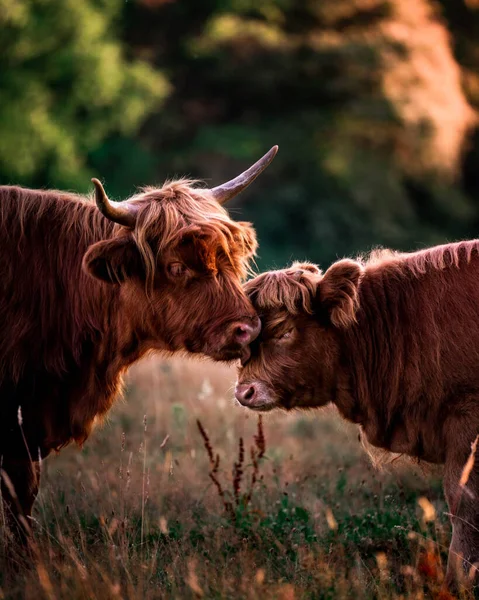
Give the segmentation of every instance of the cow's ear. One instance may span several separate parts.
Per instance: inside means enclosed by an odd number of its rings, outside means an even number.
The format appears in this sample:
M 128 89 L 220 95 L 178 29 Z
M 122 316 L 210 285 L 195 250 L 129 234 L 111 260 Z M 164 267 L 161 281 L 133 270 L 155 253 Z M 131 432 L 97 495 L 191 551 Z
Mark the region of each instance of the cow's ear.
M 318 299 L 322 310 L 328 314 L 330 322 L 335 326 L 339 328 L 346 328 L 356 321 L 356 313 L 359 307 L 359 287 L 364 269 L 358 262 L 346 259 L 335 262 L 325 273 L 318 286 Z
M 142 278 L 144 274 L 144 270 L 139 252 L 133 240 L 128 237 L 98 242 L 89 247 L 83 259 L 83 269 L 93 277 L 110 284 L 120 284 L 128 278 L 137 277 Z

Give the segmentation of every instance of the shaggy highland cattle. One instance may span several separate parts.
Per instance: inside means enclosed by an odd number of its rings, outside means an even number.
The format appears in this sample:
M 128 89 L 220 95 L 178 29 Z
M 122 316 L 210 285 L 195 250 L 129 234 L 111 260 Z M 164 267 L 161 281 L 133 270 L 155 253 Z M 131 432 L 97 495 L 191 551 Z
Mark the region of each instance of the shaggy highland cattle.
M 440 246 L 409 254 L 380 251 L 374 253 L 366 260 L 339 260 L 323 274 L 315 265 L 295 263 L 288 269 L 264 273 L 246 283 L 245 289 L 262 321 L 261 334 L 244 354 L 235 393 L 237 400 L 249 409 L 262 410 L 318 407 L 333 403 L 344 418 L 358 424 L 369 443 L 377 447 L 433 463 L 443 463 L 445 492 L 452 516 L 453 532 L 449 555 L 447 581 L 452 584 L 457 576 L 474 578 L 479 557 L 479 466 L 473 463 L 476 445 L 471 448 L 479 432 L 479 244 L 478 240 Z
M 150 351 L 202 353 L 216 360 L 234 360 L 259 333 L 260 322 L 241 285 L 257 246 L 255 232 L 249 223 L 232 221 L 221 205 L 247 187 L 270 163 L 278 150 L 275 146 L 258 163 L 233 180 L 213 189 L 202 189 L 189 180 L 170 181 L 160 188 L 147 188 L 123 204 L 109 201 L 100 182 L 95 179 L 96 204 L 87 198 L 58 191 L 39 191 L 7 186 L 0 187 L 0 444 L 3 501 L 7 516 L 28 531 L 28 518 L 39 487 L 40 459 L 74 441 L 81 445 L 87 438 L 94 423 L 108 411 L 121 389 L 122 375 L 129 366 Z

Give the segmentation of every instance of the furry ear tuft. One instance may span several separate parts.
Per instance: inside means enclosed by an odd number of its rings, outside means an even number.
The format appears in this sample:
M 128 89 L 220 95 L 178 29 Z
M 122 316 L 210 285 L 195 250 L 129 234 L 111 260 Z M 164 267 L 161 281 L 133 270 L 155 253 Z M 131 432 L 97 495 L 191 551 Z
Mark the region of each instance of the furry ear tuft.
M 356 314 L 359 307 L 359 286 L 364 270 L 363 266 L 357 262 L 349 259 L 345 259 L 337 262 L 330 267 L 325 273 L 320 283 L 318 292 L 320 305 L 328 312 L 330 321 L 335 327 L 342 328 L 346 328 L 353 324 L 356 320 Z
M 121 284 L 128 278 L 134 277 L 145 278 L 145 273 L 138 250 L 133 240 L 129 237 L 101 241 L 96 243 L 89 247 L 83 259 L 83 267 L 84 271 L 93 277 L 109 284 Z

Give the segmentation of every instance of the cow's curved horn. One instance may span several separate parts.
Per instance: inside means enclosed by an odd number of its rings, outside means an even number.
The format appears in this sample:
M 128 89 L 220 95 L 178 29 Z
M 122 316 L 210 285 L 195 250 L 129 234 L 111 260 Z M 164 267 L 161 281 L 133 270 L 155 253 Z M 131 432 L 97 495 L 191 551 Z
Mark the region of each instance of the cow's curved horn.
M 98 179 L 94 178 L 91 180 L 95 187 L 95 199 L 98 208 L 105 217 L 112 221 L 129 228 L 134 228 L 136 221 L 136 217 L 130 206 L 126 203 L 118 203 L 110 201 L 107 196 L 102 184 Z
M 221 185 L 216 187 L 211 190 L 216 200 L 222 205 L 241 192 L 255 180 L 266 168 L 272 161 L 278 150 L 278 146 L 274 145 L 264 156 L 248 169 L 235 178 Z

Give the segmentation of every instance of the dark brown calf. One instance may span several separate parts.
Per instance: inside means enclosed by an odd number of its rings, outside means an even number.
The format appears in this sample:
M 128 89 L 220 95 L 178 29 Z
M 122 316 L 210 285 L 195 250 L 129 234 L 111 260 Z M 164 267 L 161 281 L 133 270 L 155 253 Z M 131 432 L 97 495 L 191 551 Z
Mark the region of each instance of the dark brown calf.
M 244 356 L 236 388 L 236 397 L 241 404 L 255 410 L 306 408 L 334 403 L 344 418 L 360 425 L 369 442 L 375 446 L 430 462 L 445 464 L 445 493 L 452 514 L 453 533 L 448 566 L 448 581 L 454 578 L 456 564 L 462 564 L 465 572 L 475 574 L 475 564 L 479 559 L 479 467 L 475 464 L 465 483 L 459 480 L 479 430 L 479 240 L 436 247 L 412 254 L 399 254 L 386 251 L 373 254 L 367 261 L 340 260 L 323 273 L 313 264 L 295 264 L 289 269 L 261 274 L 246 284 L 245 289 L 262 320 L 262 332 Z
M 241 191 L 270 163 L 276 153 L 276 146 L 250 169 L 232 181 L 209 191 L 184 180 L 170 182 L 159 188 L 148 188 L 122 204 L 109 201 L 99 181 L 95 180 L 96 204 L 89 199 L 63 192 L 27 190 L 17 187 L 0 187 L 0 460 L 5 511 L 14 520 L 28 518 L 39 486 L 38 460 L 74 441 L 82 445 L 96 421 L 106 413 L 122 389 L 122 375 L 131 364 L 150 351 L 202 353 L 218 360 L 234 360 L 259 333 L 260 322 L 241 285 L 257 246 L 255 232 L 249 223 L 231 221 L 221 204 Z

